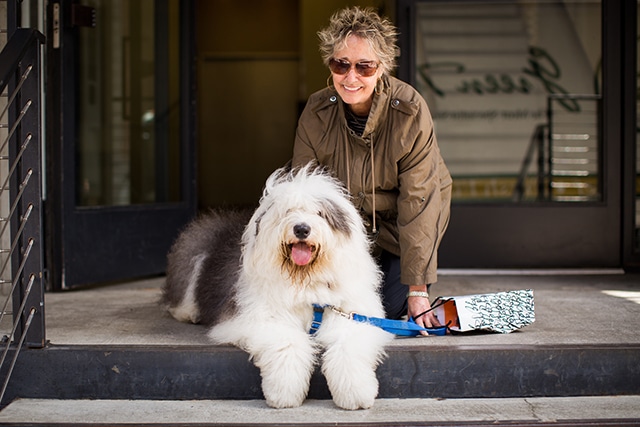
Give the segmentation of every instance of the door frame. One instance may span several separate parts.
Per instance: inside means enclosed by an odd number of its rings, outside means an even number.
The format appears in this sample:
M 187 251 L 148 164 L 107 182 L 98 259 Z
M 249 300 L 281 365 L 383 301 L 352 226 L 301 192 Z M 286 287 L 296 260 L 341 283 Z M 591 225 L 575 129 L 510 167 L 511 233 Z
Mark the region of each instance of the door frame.
M 75 141 L 76 133 L 75 104 L 75 70 L 73 66 L 76 56 L 74 29 L 71 22 L 70 6 L 78 0 L 62 0 L 48 4 L 47 15 L 51 24 L 54 4 L 60 5 L 60 45 L 54 48 L 53 24 L 48 26 L 47 45 L 48 56 L 46 106 L 47 121 L 45 224 L 46 245 L 45 260 L 48 289 L 58 290 L 93 284 L 161 274 L 165 272 L 167 252 L 178 232 L 196 213 L 196 174 L 195 143 L 196 139 L 195 76 L 196 71 L 195 54 L 194 2 L 180 2 L 180 41 L 181 75 L 180 79 L 181 107 L 181 202 L 115 207 L 76 207 Z
M 622 120 L 630 114 L 622 111 L 625 88 L 629 88 L 629 82 L 621 80 L 625 52 L 620 48 L 627 39 L 620 24 L 624 11 L 619 2 L 610 2 L 602 0 L 603 93 L 602 98 L 602 163 L 603 201 L 578 203 L 554 202 L 540 202 L 528 204 L 453 202 L 449 227 L 440 246 L 439 267 L 447 268 L 620 268 L 622 264 L 622 218 L 623 176 L 621 172 L 623 148 L 628 148 L 630 141 L 622 133 L 630 127 Z M 400 58 L 399 78 L 415 85 L 416 58 L 412 48 L 415 44 L 415 5 L 419 0 L 397 0 L 397 18 L 400 29 L 399 43 L 403 54 Z M 625 182 L 630 178 L 627 172 Z
M 637 26 L 638 14 L 638 6 L 637 1 L 626 1 L 620 5 L 619 15 L 622 43 L 620 48 L 622 52 L 622 64 L 621 81 L 623 86 L 622 95 L 623 145 L 623 158 L 622 169 L 624 177 L 623 182 L 623 242 L 622 253 L 624 269 L 640 271 L 640 234 L 638 230 L 640 224 L 636 224 L 636 205 L 637 195 L 640 190 L 637 186 L 637 178 L 640 174 L 640 170 L 637 170 L 637 161 L 639 153 L 637 152 L 640 123 L 637 116 L 638 90 L 638 83 L 640 72 L 637 67 L 638 44 L 640 43 L 640 34 Z M 615 15 L 611 16 L 616 19 Z M 612 12 L 616 12 L 615 8 Z

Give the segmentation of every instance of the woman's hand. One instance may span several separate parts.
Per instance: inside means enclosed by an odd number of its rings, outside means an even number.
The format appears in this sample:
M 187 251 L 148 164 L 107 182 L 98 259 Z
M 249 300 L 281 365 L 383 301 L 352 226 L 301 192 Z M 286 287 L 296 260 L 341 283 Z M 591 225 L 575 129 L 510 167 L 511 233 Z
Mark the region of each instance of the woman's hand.
M 420 316 L 419 315 L 432 308 L 428 297 L 416 296 L 410 296 L 407 298 L 408 308 L 408 316 L 414 320 L 416 324 L 425 328 L 432 328 L 441 326 L 440 322 L 437 319 L 434 312 L 430 311 L 427 313 Z M 425 285 L 409 286 L 409 291 L 427 292 L 427 286 Z M 422 331 L 421 335 L 428 335 L 427 331 Z

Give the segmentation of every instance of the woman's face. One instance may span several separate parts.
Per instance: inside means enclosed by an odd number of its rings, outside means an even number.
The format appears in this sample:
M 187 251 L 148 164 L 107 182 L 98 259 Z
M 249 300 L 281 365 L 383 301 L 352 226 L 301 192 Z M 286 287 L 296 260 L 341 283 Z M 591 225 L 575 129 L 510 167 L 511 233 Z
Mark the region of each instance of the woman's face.
M 354 35 L 350 35 L 344 48 L 335 51 L 332 58 L 343 63 L 347 62 L 351 64 L 350 69 L 343 75 L 332 72 L 333 83 L 338 93 L 342 99 L 351 109 L 355 114 L 364 116 L 368 114 L 372 104 L 374 92 L 378 78 L 382 75 L 382 69 L 378 66 L 372 76 L 367 77 L 360 75 L 354 65 L 358 63 L 370 63 L 373 65 L 379 63 L 379 59 L 372 51 L 368 42 L 360 37 Z

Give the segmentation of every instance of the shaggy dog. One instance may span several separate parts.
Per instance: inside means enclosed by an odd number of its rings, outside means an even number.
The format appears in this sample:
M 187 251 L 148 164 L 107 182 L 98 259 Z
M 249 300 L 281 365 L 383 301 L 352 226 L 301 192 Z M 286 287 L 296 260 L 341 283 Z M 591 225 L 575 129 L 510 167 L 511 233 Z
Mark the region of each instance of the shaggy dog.
M 308 166 L 295 171 L 277 170 L 268 178 L 259 206 L 251 217 L 240 212 L 215 211 L 195 221 L 181 234 L 169 253 L 167 279 L 163 300 L 172 316 L 181 321 L 211 325 L 209 336 L 216 343 L 233 344 L 248 352 L 261 373 L 263 393 L 269 406 L 277 408 L 294 407 L 302 404 L 308 392 L 311 377 L 318 359 L 335 404 L 343 409 L 371 408 L 379 390 L 375 371 L 384 356 L 384 346 L 393 335 L 369 324 L 356 322 L 341 314 L 353 312 L 368 316 L 385 317 L 379 292 L 381 274 L 370 252 L 370 244 L 360 216 L 340 183 L 318 168 Z M 314 311 L 313 304 L 335 306 L 340 310 L 325 309 L 322 324 L 315 334 L 309 333 Z

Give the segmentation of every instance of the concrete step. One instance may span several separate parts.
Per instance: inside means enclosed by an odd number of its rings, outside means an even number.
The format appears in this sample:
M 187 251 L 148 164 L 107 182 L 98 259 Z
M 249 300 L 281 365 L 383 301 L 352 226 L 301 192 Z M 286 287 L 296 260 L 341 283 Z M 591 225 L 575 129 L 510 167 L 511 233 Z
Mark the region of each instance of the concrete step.
M 565 275 L 541 276 L 537 274 L 516 276 L 494 275 L 443 276 L 435 292 L 445 295 L 461 295 L 515 289 L 535 289 L 536 323 L 511 334 L 475 333 L 437 337 L 396 339 L 387 347 L 388 357 L 377 371 L 381 399 L 493 399 L 640 395 L 640 275 Z M 104 287 L 82 292 L 47 295 L 47 335 L 53 344 L 43 349 L 26 349 L 21 353 L 2 402 L 3 407 L 17 399 L 109 400 L 262 401 L 259 372 L 248 359 L 248 355 L 237 348 L 211 345 L 206 336 L 206 328 L 177 322 L 167 316 L 157 305 L 161 280 L 127 285 Z M 313 378 L 308 399 L 332 406 L 325 379 L 317 372 Z M 5 378 L 6 366 L 0 370 L 0 380 Z M 14 358 L 11 351 L 6 360 Z
M 255 425 L 347 425 L 370 426 L 397 425 L 416 426 L 489 425 L 494 426 L 507 425 L 512 426 L 551 425 L 579 426 L 640 425 L 640 396 L 530 398 L 478 399 L 378 399 L 372 409 L 357 411 L 346 411 L 339 409 L 328 400 L 308 400 L 299 408 L 278 410 L 270 408 L 261 400 L 196 400 L 182 401 L 134 400 L 59 400 L 19 399 L 0 412 L 0 425 L 174 425 L 178 426 Z
M 388 348 L 388 357 L 377 371 L 380 387 L 379 398 L 482 398 L 591 396 L 640 394 L 640 344 L 616 345 L 488 345 L 460 345 L 450 344 L 456 337 L 424 338 L 423 345 L 415 345 L 415 339 L 400 340 Z M 3 405 L 17 398 L 56 399 L 177 399 L 181 400 L 262 399 L 259 370 L 248 360 L 248 354 L 232 346 L 51 346 L 44 349 L 24 350 L 20 355 L 4 398 Z M 324 376 L 317 371 L 312 378 L 309 395 L 310 399 L 331 399 Z

